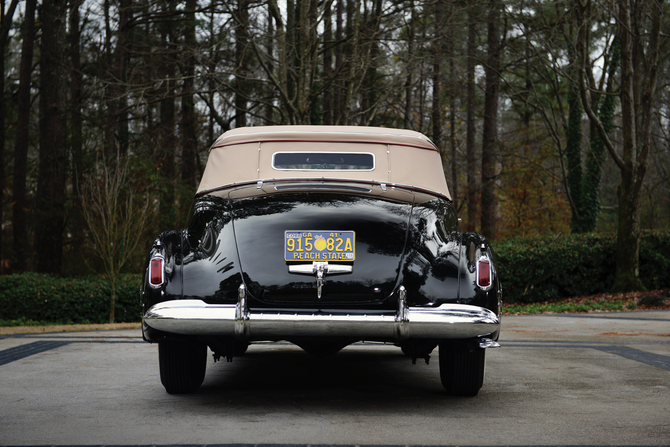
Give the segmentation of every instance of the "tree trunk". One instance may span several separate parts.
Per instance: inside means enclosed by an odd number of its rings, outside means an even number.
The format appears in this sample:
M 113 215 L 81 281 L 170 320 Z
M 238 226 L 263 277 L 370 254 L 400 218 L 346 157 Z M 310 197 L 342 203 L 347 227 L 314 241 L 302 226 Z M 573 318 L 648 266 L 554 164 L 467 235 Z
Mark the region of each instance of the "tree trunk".
M 113 324 L 115 321 L 115 315 L 116 293 L 116 282 L 117 282 L 116 278 L 110 278 L 109 283 L 110 281 L 110 287 L 111 291 L 110 296 L 109 321 L 110 324 Z
M 332 13 L 331 2 L 326 2 L 326 7 L 324 13 L 323 53 L 324 77 L 324 82 L 331 82 L 333 75 L 333 41 L 332 18 Z M 324 90 L 323 99 L 323 125 L 332 125 L 334 121 L 333 118 L 333 90 L 332 85 Z
M 378 72 L 380 50 L 378 38 L 380 30 L 380 26 L 382 13 L 382 0 L 375 0 L 371 3 L 373 7 L 369 17 L 365 18 L 363 22 L 361 44 L 364 53 L 367 52 L 368 60 L 361 62 L 367 65 L 364 77 L 365 81 L 362 87 L 362 110 L 363 116 L 361 122 L 364 125 L 374 125 L 373 121 L 376 114 L 378 100 L 382 93 L 379 88 L 379 70 Z
M 126 69 L 126 64 L 129 41 L 129 25 L 132 18 L 132 6 L 130 0 L 120 0 L 118 9 L 119 17 L 119 25 L 115 47 L 113 52 L 111 46 L 111 29 L 108 2 L 105 2 L 106 38 L 106 57 L 109 69 L 107 76 L 108 85 L 106 91 L 106 97 L 107 109 L 105 129 L 105 156 L 113 156 L 119 149 L 124 155 L 127 151 L 129 143 L 129 134 L 126 109 L 127 102 L 125 93 Z
M 4 222 L 4 194 L 6 180 L 5 175 L 5 119 L 6 111 L 4 94 L 5 86 L 5 47 L 3 44 L 0 48 L 0 75 L 3 79 L 0 79 L 0 222 Z M 0 274 L 4 273 L 5 260 L 4 251 L 4 245 L 3 236 L 4 232 L 0 225 Z M 4 17 L 4 1 L 2 5 L 3 19 Z
M 620 91 L 621 113 L 621 131 L 623 147 L 621 156 L 615 149 L 602 122 L 591 107 L 590 93 L 586 85 L 585 74 L 589 45 L 585 38 L 578 41 L 581 60 L 580 91 L 584 108 L 592 123 L 597 129 L 610 155 L 621 172 L 621 181 L 617 193 L 619 200 L 616 260 L 616 272 L 613 290 L 619 292 L 639 290 L 643 287 L 639 279 L 640 209 L 640 195 L 647 168 L 647 160 L 651 143 L 651 125 L 654 99 L 656 95 L 656 88 L 663 7 L 663 0 L 634 4 L 632 9 L 628 0 L 618 0 L 617 7 L 618 38 L 621 46 L 621 84 Z
M 336 0 L 336 22 L 335 39 L 336 43 L 335 52 L 335 70 L 337 74 L 337 77 L 333 83 L 334 91 L 334 124 L 342 124 L 342 118 L 344 114 L 343 107 L 343 97 L 344 83 L 343 78 L 345 59 L 344 61 L 343 38 L 343 0 Z
M 235 128 L 247 126 L 247 97 L 250 92 L 248 79 L 249 75 L 249 59 L 248 54 L 249 36 L 248 32 L 249 22 L 249 0 L 237 0 L 237 10 L 236 8 L 237 21 L 235 31 L 235 59 L 236 59 L 234 104 L 235 108 Z
M 571 208 L 571 229 L 573 233 L 585 233 L 595 230 L 599 211 L 599 189 L 603 164 L 605 156 L 605 144 L 594 121 L 590 122 L 590 150 L 585 153 L 585 163 L 582 162 L 582 118 L 583 114 L 582 101 L 578 96 L 581 86 L 570 80 L 568 95 L 569 112 L 566 150 L 568 170 L 567 183 Z M 609 59 L 600 83 L 601 87 L 596 87 L 591 73 L 586 77 L 589 81 L 589 87 L 592 92 L 590 96 L 589 107 L 598 117 L 605 133 L 609 134 L 612 127 L 615 104 L 615 96 L 611 95 L 615 73 L 619 65 L 620 53 L 619 39 L 617 37 L 612 46 Z M 578 34 L 578 47 L 590 41 L 590 14 L 591 5 L 587 3 L 576 8 L 576 23 L 581 24 Z M 580 68 L 577 55 L 571 50 L 569 56 L 571 60 L 571 72 L 574 80 L 580 76 Z M 588 54 L 581 48 L 583 60 L 580 66 L 590 66 Z M 595 91 L 606 84 L 606 92 Z
M 197 185 L 196 172 L 196 159 L 198 151 L 197 127 L 195 109 L 194 92 L 195 60 L 193 53 L 196 49 L 196 18 L 195 14 L 196 0 L 187 0 L 185 7 L 184 50 L 185 59 L 183 63 L 183 76 L 184 76 L 181 101 L 182 105 L 181 115 L 182 145 L 181 178 L 184 184 L 189 187 L 189 195 L 191 189 Z M 183 213 L 187 211 L 185 202 L 182 206 Z
M 71 84 L 70 93 L 71 98 L 70 129 L 70 146 L 72 169 L 71 175 L 72 181 L 72 203 L 70 225 L 73 235 L 72 244 L 80 255 L 85 241 L 85 221 L 81 210 L 82 202 L 80 193 L 81 187 L 81 176 L 85 169 L 83 151 L 83 127 L 82 114 L 83 102 L 82 79 L 80 45 L 81 34 L 80 25 L 80 13 L 79 8 L 83 0 L 72 0 L 70 4 L 69 26 L 70 48 L 70 60 L 71 64 L 70 79 Z
M 441 61 L 442 52 L 441 47 L 444 22 L 443 6 L 442 2 L 436 2 L 434 6 L 434 14 L 435 28 L 433 50 L 432 91 L 432 108 L 431 112 L 432 130 L 432 140 L 438 147 L 443 156 L 444 152 L 442 145 L 442 131 L 443 125 L 441 101 L 441 80 L 442 76 L 441 71 Z
M 297 54 L 298 48 L 296 33 L 297 22 L 296 13 L 297 6 L 294 0 L 286 0 L 286 6 L 287 10 L 286 17 L 286 68 L 287 76 L 286 81 L 287 101 L 286 110 L 289 118 L 288 119 L 289 124 L 297 124 L 295 105 L 298 92 L 296 67 L 299 63 Z
M 67 0 L 52 0 L 43 4 L 41 11 L 42 38 L 40 61 L 41 82 L 40 95 L 40 136 L 39 171 L 36 205 L 36 247 L 38 266 L 38 271 L 46 273 L 59 274 L 61 270 L 63 247 L 63 233 L 65 225 L 65 192 L 67 157 L 66 107 L 67 85 L 66 30 Z
M 656 88 L 656 75 L 658 55 L 658 43 L 663 5 L 663 0 L 657 0 L 651 4 L 652 22 L 647 67 L 641 63 L 644 53 L 635 55 L 642 45 L 640 32 L 644 29 L 645 11 L 630 11 L 628 0 L 619 0 L 618 5 L 618 19 L 621 47 L 621 90 L 620 94 L 622 113 L 623 156 L 621 160 L 621 183 L 617 192 L 619 200 L 615 282 L 613 288 L 616 291 L 640 290 L 642 286 L 639 277 L 639 255 L 640 233 L 639 221 L 640 211 L 640 193 L 647 166 L 647 158 L 650 142 L 650 134 L 645 128 L 651 119 L 651 107 Z M 602 133 L 606 130 L 601 126 Z
M 271 12 L 269 11 L 267 19 L 267 33 L 270 37 L 267 41 L 267 53 L 269 57 L 268 68 L 269 73 L 273 75 L 274 69 L 274 64 L 271 62 L 274 58 L 274 43 L 275 35 L 274 37 L 273 17 Z M 266 125 L 270 125 L 274 123 L 273 117 L 274 107 L 273 101 L 274 97 L 274 90 L 271 84 L 266 87 L 265 123 Z
M 4 193 L 6 181 L 5 140 L 6 142 L 5 127 L 6 108 L 5 95 L 5 59 L 8 34 L 18 0 L 13 0 L 7 12 L 5 10 L 5 1 L 1 0 L 0 5 L 0 76 L 3 76 L 0 80 L 0 222 L 4 222 L 4 209 L 5 197 Z M 0 228 L 0 274 L 4 273 L 5 259 L 3 231 Z
M 160 92 L 161 96 L 160 104 L 159 127 L 158 163 L 162 177 L 163 185 L 160 203 L 160 213 L 165 222 L 176 226 L 178 217 L 175 207 L 175 154 L 176 150 L 175 139 L 175 62 L 172 57 L 174 53 L 173 48 L 174 41 L 173 28 L 169 23 L 164 25 L 161 32 L 163 49 L 161 68 L 162 81 L 163 87 Z
M 405 64 L 405 85 L 404 83 L 405 99 L 404 116 L 403 125 L 405 129 L 412 129 L 413 86 L 412 78 L 413 72 L 413 68 L 414 36 L 414 27 L 416 19 L 416 14 L 414 6 L 414 0 L 410 0 L 410 21 L 407 26 L 407 54 Z
M 349 125 L 353 124 L 350 120 L 352 109 L 354 86 L 357 82 L 360 74 L 358 70 L 357 62 L 359 62 L 358 53 L 360 50 L 359 44 L 360 27 L 360 0 L 346 0 L 346 16 L 344 49 L 347 56 L 345 60 L 346 69 L 343 74 L 342 119 L 341 124 Z
M 211 50 L 211 53 L 207 62 L 207 72 L 211 74 L 215 73 L 219 56 L 218 45 L 218 37 L 215 28 L 215 15 L 213 9 L 210 13 L 208 24 L 208 31 L 209 35 L 208 44 Z M 215 123 L 216 125 L 218 115 L 214 109 L 215 97 L 215 77 L 210 75 L 207 80 L 207 87 L 208 91 L 207 96 L 208 109 L 209 111 L 208 134 L 207 143 L 212 144 L 218 135 L 215 135 Z M 221 129 L 225 130 L 229 129 Z
M 476 28 L 477 18 L 474 10 L 475 4 L 470 2 L 468 14 L 467 65 L 467 79 L 466 132 L 466 151 L 467 173 L 467 231 L 475 231 L 476 227 L 477 211 L 477 199 L 476 194 L 477 190 L 476 177 L 475 118 L 475 70 Z
M 571 229 L 573 233 L 581 233 L 580 217 L 579 213 L 581 201 L 582 171 L 582 153 L 581 149 L 582 131 L 582 108 L 577 86 L 572 82 L 569 81 L 567 100 L 568 104 L 568 123 L 566 139 L 567 177 L 569 196 L 572 214 L 571 217 Z
M 26 212 L 28 208 L 26 200 L 26 186 L 31 96 L 31 82 L 33 62 L 33 56 L 35 29 L 35 20 L 36 0 L 26 0 L 25 9 L 25 15 L 19 77 L 19 86 L 17 98 L 18 104 L 13 177 L 12 215 L 13 247 L 14 256 L 13 267 L 14 272 L 22 272 L 27 269 L 28 239 Z
M 115 76 L 115 81 L 119 86 L 117 90 L 117 133 L 118 144 L 121 154 L 127 154 L 130 142 L 129 139 L 130 135 L 127 110 L 128 105 L 127 90 L 129 48 L 131 43 L 131 27 L 133 4 L 131 0 L 120 0 L 119 4 L 120 24 L 119 22 L 118 41 L 115 50 L 115 60 L 114 64 Z
M 485 69 L 486 78 L 485 105 L 483 132 L 482 168 L 481 177 L 482 181 L 481 204 L 481 234 L 490 239 L 494 239 L 496 235 L 496 217 L 498 202 L 494 192 L 499 169 L 498 164 L 498 140 L 497 131 L 499 76 L 499 57 L 501 42 L 499 26 L 501 5 L 497 0 L 492 0 L 489 5 L 488 30 L 488 60 Z
M 449 61 L 449 116 L 450 130 L 449 134 L 451 162 L 451 183 L 449 187 L 453 202 L 458 205 L 459 192 L 458 175 L 456 160 L 457 156 L 456 116 L 456 99 L 457 81 L 458 77 L 456 76 L 454 58 L 454 42 L 455 44 L 454 32 L 455 24 L 449 23 L 448 42 L 446 43 L 447 51 L 447 58 Z M 449 5 L 449 16 L 453 17 L 453 4 Z
M 591 124 L 590 129 L 590 151 L 586 156 L 586 166 L 581 191 L 581 203 L 579 208 L 580 228 L 583 232 L 591 232 L 595 230 L 600 209 L 599 190 L 602 174 L 602 166 L 606 158 L 605 145 L 595 125 Z M 616 97 L 613 93 L 615 73 L 619 65 L 620 55 L 620 46 L 617 39 L 613 45 L 607 73 L 606 94 L 599 103 L 594 105 L 598 110 L 598 115 L 604 130 L 608 135 L 613 126 L 613 118 L 616 105 Z
M 620 292 L 639 290 L 643 289 L 639 276 L 640 220 L 640 194 L 634 185 L 635 181 L 632 170 L 622 171 L 621 183 L 617 189 L 618 205 L 617 247 L 615 256 L 616 264 L 616 273 L 613 291 Z

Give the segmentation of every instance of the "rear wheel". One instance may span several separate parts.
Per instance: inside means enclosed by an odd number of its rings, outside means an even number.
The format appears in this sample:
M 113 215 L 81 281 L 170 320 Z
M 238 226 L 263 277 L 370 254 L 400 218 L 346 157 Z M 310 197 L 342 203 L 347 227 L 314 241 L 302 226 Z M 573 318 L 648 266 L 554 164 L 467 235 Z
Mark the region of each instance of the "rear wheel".
M 440 375 L 441 381 L 448 394 L 458 396 L 476 396 L 483 384 L 485 367 L 485 349 L 470 347 L 464 342 L 444 342 L 439 344 L 439 355 Z
M 159 342 L 159 361 L 161 382 L 168 393 L 175 394 L 192 393 L 201 385 L 204 379 L 206 367 L 207 346 L 203 343 L 183 340 L 164 340 Z

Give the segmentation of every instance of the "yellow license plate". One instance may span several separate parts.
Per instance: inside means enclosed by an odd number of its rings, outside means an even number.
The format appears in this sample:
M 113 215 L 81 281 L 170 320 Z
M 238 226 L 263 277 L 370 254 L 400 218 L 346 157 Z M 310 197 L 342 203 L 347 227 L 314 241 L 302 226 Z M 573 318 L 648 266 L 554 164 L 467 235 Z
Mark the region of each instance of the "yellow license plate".
M 284 244 L 284 257 L 286 261 L 355 261 L 355 231 L 313 231 L 291 230 L 285 231 Z

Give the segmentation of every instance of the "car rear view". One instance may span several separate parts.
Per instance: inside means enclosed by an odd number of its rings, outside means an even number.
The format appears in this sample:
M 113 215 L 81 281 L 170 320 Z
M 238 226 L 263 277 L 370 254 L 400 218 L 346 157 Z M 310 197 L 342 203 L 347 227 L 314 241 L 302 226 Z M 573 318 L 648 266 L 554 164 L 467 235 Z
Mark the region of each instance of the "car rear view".
M 446 184 L 438 151 L 426 137 L 413 131 L 377 128 L 325 126 L 275 126 L 238 129 L 225 133 L 213 144 L 187 228 L 164 232 L 155 241 L 148 259 L 142 293 L 144 339 L 158 344 L 161 381 L 169 393 L 195 392 L 204 379 L 208 347 L 217 358 L 234 359 L 252 342 L 287 340 L 316 355 L 330 355 L 360 340 L 394 343 L 412 360 L 425 359 L 439 346 L 440 376 L 448 394 L 475 396 L 483 384 L 485 348 L 496 347 L 500 326 L 501 289 L 491 248 L 482 235 L 457 231 L 458 220 Z

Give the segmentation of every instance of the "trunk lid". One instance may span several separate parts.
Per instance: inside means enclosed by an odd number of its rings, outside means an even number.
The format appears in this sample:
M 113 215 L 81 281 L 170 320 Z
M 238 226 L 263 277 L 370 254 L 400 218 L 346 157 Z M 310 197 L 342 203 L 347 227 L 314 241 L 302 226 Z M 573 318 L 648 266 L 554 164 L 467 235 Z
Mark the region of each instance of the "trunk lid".
M 396 303 L 386 303 L 394 288 L 399 274 L 412 204 L 385 200 L 379 198 L 325 193 L 294 193 L 269 196 L 235 201 L 233 210 L 235 235 L 241 268 L 250 297 L 250 307 L 338 309 L 395 309 Z M 324 272 L 320 298 L 317 274 L 311 270 L 313 258 L 295 261 L 286 259 L 287 232 L 326 232 L 334 237 L 328 244 L 331 249 L 337 245 L 337 236 L 355 234 L 355 261 L 327 260 L 331 272 Z M 334 266 L 351 266 L 351 272 L 333 274 Z M 300 242 L 296 240 L 292 244 L 296 250 Z M 302 273 L 290 272 L 289 266 L 300 266 L 290 269 Z M 322 240 L 318 247 L 325 247 Z M 324 254 L 328 248 L 322 248 Z

